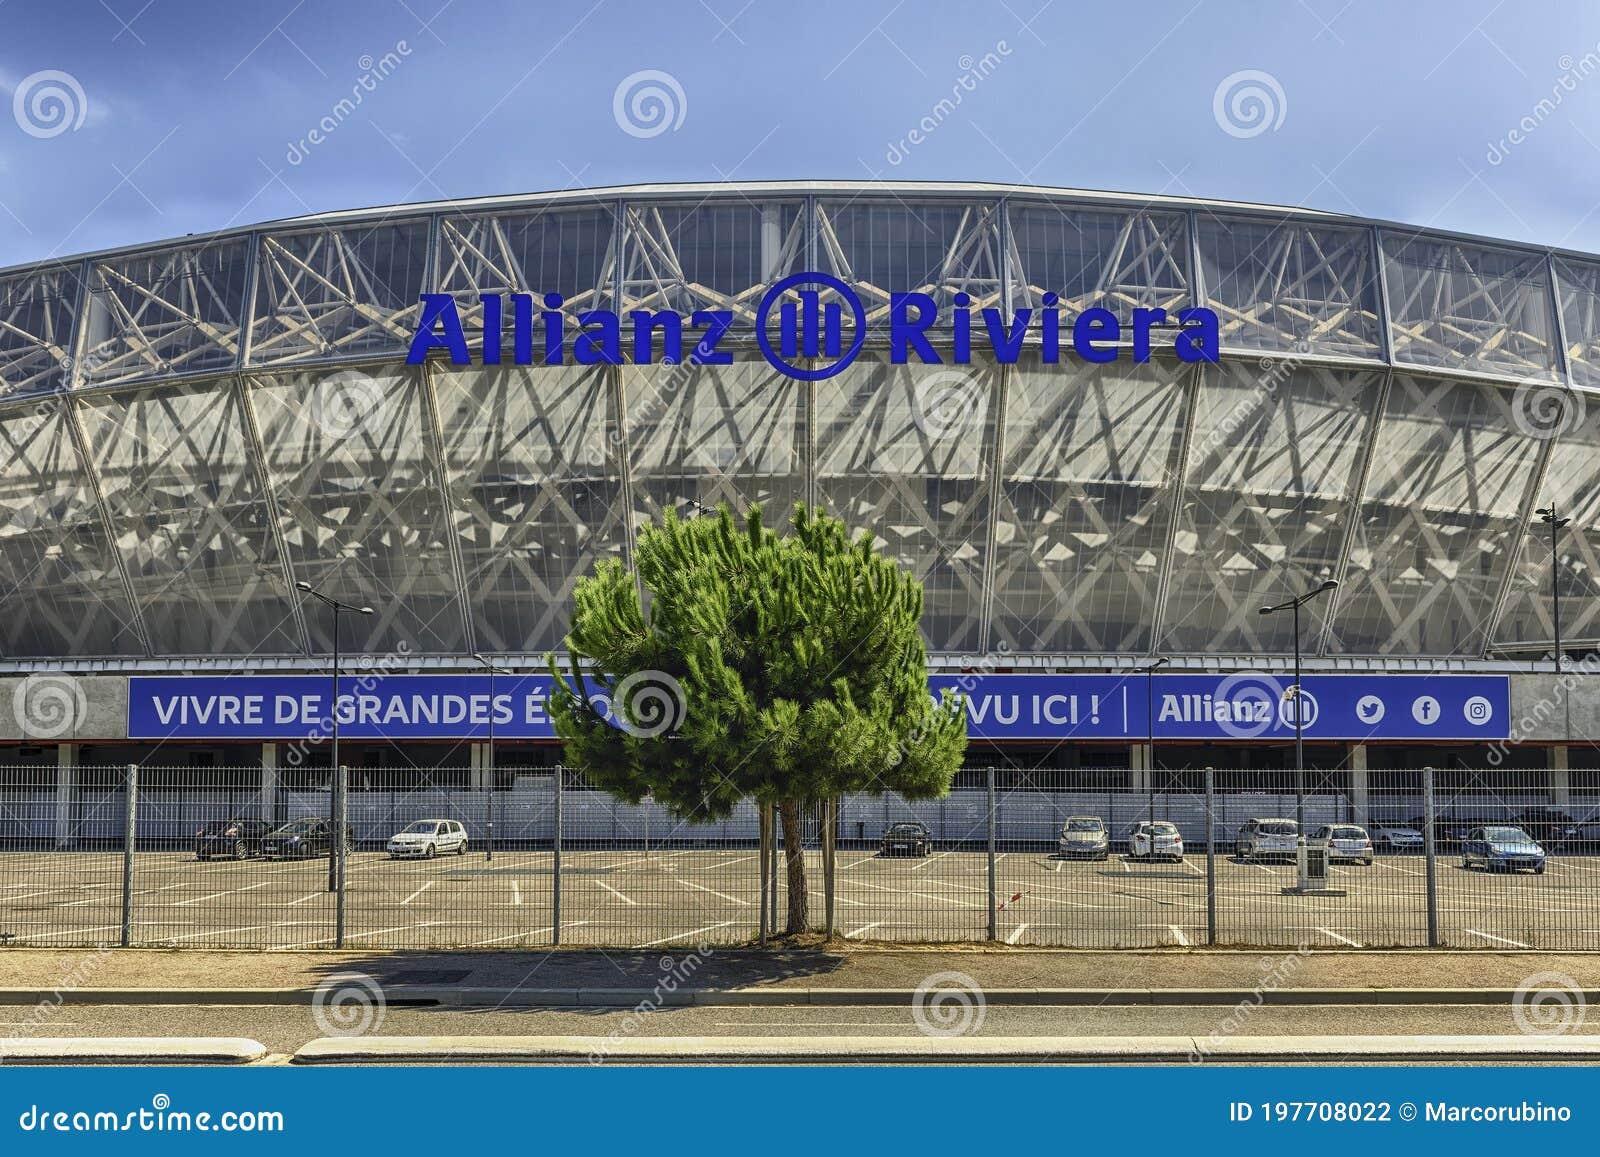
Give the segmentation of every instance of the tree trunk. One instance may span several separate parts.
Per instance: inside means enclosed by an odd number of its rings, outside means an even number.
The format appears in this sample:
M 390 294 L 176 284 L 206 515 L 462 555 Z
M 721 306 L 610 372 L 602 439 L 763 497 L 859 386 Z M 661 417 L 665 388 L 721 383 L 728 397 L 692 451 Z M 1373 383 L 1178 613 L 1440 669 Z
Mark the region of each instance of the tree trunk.
M 808 895 L 805 864 L 802 845 L 802 831 L 799 801 L 785 800 L 779 804 L 778 809 L 782 824 L 787 881 L 788 916 L 785 930 L 788 935 L 803 933 L 808 930 Z

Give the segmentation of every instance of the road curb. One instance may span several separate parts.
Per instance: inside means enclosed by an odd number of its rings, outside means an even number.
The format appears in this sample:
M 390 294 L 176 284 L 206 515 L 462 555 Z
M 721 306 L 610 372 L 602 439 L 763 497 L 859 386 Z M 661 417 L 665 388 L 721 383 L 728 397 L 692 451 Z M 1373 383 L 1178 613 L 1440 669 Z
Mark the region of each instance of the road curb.
M 383 987 L 383 999 L 391 1007 L 555 1007 L 607 1008 L 717 1006 L 888 1006 L 909 1004 L 918 998 L 916 989 L 878 988 L 773 987 L 732 989 L 680 988 L 670 992 L 657 988 L 561 988 L 395 985 Z M 1232 1006 L 1240 1004 L 1386 1006 L 1435 1005 L 1504 1005 L 1514 1002 L 1516 988 L 1231 988 L 1097 989 L 1012 987 L 981 990 L 987 1004 L 1003 1006 Z M 317 1002 L 319 988 L 78 988 L 67 991 L 0 988 L 0 1006 L 58 1005 L 154 1005 L 219 1006 L 308 1005 Z M 1582 992 L 1585 1003 L 1600 1004 L 1600 988 Z
M 1600 1060 L 1600 1036 L 1392 1036 L 1354 1035 L 1199 1038 L 1190 1036 L 1024 1037 L 581 1037 L 383 1037 L 323 1038 L 304 1045 L 291 1061 L 300 1065 L 405 1063 L 660 1064 L 853 1064 L 896 1063 L 966 1064 L 1027 1062 L 1060 1064 L 1157 1063 L 1365 1062 L 1395 1060 L 1433 1062 L 1561 1060 Z
M 0 1064 L 19 1065 L 118 1065 L 141 1064 L 179 1065 L 249 1064 L 267 1058 L 267 1047 L 247 1038 L 0 1038 Z

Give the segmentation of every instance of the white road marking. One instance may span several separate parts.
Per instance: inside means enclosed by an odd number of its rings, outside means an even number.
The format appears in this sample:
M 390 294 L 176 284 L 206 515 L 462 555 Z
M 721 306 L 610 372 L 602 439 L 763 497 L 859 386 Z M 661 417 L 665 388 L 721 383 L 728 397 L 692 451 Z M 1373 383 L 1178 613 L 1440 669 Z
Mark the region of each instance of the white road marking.
M 332 896 L 333 893 L 324 890 L 311 892 L 296 900 L 288 902 L 285 906 L 297 906 L 320 896 Z
M 845 939 L 858 937 L 873 929 L 881 926 L 886 921 L 877 921 L 860 926 L 845 933 Z
M 743 906 L 749 906 L 749 901 L 679 878 L 677 882 L 682 886 L 704 892 Z
M 554 925 L 472 942 L 465 946 L 470 947 L 482 946 L 546 934 L 554 931 Z M 562 929 L 567 929 L 588 925 L 591 921 L 582 920 L 562 923 Z
M 1180 946 L 1188 947 L 1192 944 L 1181 927 L 1177 925 L 1169 924 L 1167 926 L 1173 934 Z
M 179 936 L 165 937 L 152 941 L 157 945 L 175 943 L 179 941 L 225 935 L 239 932 L 259 930 L 277 926 L 270 924 L 254 925 L 192 933 Z
M 953 853 L 947 850 L 946 852 L 923 858 L 912 868 L 912 871 L 919 871 L 923 868 L 939 860 L 949 857 Z
M 173 907 L 195 904 L 225 896 L 244 892 L 268 886 L 269 881 L 262 881 L 255 884 L 174 902 Z
M 404 900 L 400 902 L 400 906 L 406 906 L 430 889 L 434 886 L 435 881 L 428 881 L 410 895 Z
M 1362 943 L 1342 935 L 1327 928 L 1318 926 L 1316 930 L 1333 939 L 1341 942 L 1351 947 L 1358 948 L 1364 947 Z
M 595 880 L 594 883 L 599 887 L 615 896 L 631 906 L 636 906 L 637 902 L 625 894 L 601 881 Z
M 703 933 L 733 925 L 736 921 L 729 920 L 710 925 L 687 932 L 635 945 L 634 948 L 647 948 L 697 936 Z
M 1464 930 L 1470 934 L 1489 940 L 1525 949 L 1533 947 L 1531 945 L 1518 941 L 1485 933 L 1477 930 L 1468 928 Z
M 356 933 L 347 933 L 346 940 L 367 938 L 397 932 L 407 931 L 445 924 L 446 920 L 434 920 Z M 317 940 L 304 942 L 296 945 L 283 946 L 283 950 L 287 950 L 333 943 L 337 936 L 329 936 Z
M 1415 876 L 1422 876 L 1426 873 L 1411 869 L 1399 867 L 1388 863 L 1379 859 L 1376 865 L 1392 871 L 1399 872 Z
M 1007 936 L 1005 942 L 1009 945 L 1014 945 L 1030 925 L 1027 923 L 1022 923 Z
M 841 870 L 847 870 L 877 858 L 876 854 L 863 857 L 841 866 Z
M 1179 862 L 1184 867 L 1193 872 L 1198 876 L 1203 876 L 1205 873 L 1186 858 Z

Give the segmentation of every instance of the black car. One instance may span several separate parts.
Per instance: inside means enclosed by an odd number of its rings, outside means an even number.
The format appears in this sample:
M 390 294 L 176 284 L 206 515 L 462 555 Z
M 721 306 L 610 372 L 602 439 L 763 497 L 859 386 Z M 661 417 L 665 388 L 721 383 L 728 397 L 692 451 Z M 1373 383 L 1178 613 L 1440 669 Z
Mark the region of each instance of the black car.
M 1552 807 L 1527 807 L 1517 814 L 1515 825 L 1535 841 L 1548 849 L 1561 846 L 1573 847 L 1586 841 L 1583 828 L 1565 811 Z
M 1516 823 L 1502 815 L 1478 815 L 1474 816 L 1436 816 L 1434 822 L 1435 847 L 1459 847 L 1477 829 L 1488 825 Z M 1417 817 L 1408 824 L 1419 831 L 1425 831 L 1426 821 L 1424 817 Z
M 926 856 L 932 851 L 932 840 L 930 830 L 920 822 L 897 822 L 886 827 L 880 840 L 880 854 L 885 856 L 899 854 Z
M 266 859 L 301 859 L 328 855 L 331 850 L 330 834 L 334 827 L 326 818 L 306 817 L 290 821 L 266 835 L 261 842 L 261 855 Z M 347 851 L 354 846 L 353 831 L 347 824 L 345 847 Z
M 241 860 L 260 854 L 262 841 L 269 828 L 264 821 L 240 817 L 205 823 L 196 833 L 195 853 L 198 860 L 208 860 L 214 858 L 227 858 Z

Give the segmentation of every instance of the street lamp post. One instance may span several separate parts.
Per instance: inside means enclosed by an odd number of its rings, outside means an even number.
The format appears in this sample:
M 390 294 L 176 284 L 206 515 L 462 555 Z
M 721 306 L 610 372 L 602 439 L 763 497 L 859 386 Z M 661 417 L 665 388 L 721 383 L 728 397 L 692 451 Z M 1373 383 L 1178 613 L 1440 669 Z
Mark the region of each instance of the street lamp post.
M 496 712 L 495 677 L 502 670 L 482 654 L 474 653 L 473 658 L 487 669 L 489 677 L 490 704 L 487 753 L 488 759 L 486 805 L 486 861 L 493 862 L 493 803 L 496 780 L 495 716 Z
M 1563 664 L 1559 588 L 1559 557 L 1558 538 L 1560 530 L 1568 525 L 1572 519 L 1557 517 L 1556 505 L 1553 500 L 1549 507 L 1537 509 L 1542 522 L 1550 527 L 1552 563 L 1552 584 L 1551 588 L 1554 637 L 1554 669 L 1557 675 L 1561 674 Z
M 340 772 L 338 699 L 339 695 L 340 649 L 339 615 L 343 611 L 351 611 L 370 617 L 374 612 L 370 606 L 347 604 L 323 594 L 306 581 L 298 581 L 294 584 L 298 590 L 310 595 L 331 609 L 333 614 L 331 741 L 330 808 L 330 831 L 328 891 L 336 891 L 342 884 L 344 832 L 340 830 L 341 798 L 344 789 Z
M 1153 689 L 1153 676 L 1156 671 L 1169 663 L 1169 659 L 1163 656 L 1138 669 L 1146 675 L 1147 693 L 1147 732 L 1146 765 L 1148 819 L 1147 834 L 1148 838 L 1147 855 L 1153 862 L 1155 858 L 1154 773 L 1154 742 L 1155 720 Z
M 1303 712 L 1301 686 L 1300 607 L 1322 594 L 1337 589 L 1339 583 L 1335 580 L 1328 580 L 1309 592 L 1276 605 L 1260 607 L 1259 614 L 1267 615 L 1286 610 L 1293 611 L 1294 678 L 1291 696 L 1295 728 L 1296 819 L 1299 844 L 1305 843 L 1303 724 Z

